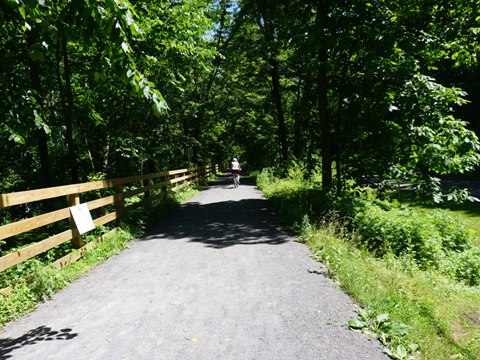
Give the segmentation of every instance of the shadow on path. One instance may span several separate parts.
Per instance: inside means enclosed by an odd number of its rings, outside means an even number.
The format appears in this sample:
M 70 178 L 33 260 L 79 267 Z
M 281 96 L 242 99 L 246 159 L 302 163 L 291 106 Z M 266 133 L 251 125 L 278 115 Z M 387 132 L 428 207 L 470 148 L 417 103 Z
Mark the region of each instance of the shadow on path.
M 178 239 L 186 239 L 192 242 L 199 242 L 216 249 L 237 245 L 247 245 L 264 244 L 277 245 L 289 241 L 288 236 L 279 230 L 275 224 L 275 220 L 266 200 L 262 198 L 248 198 L 236 201 L 232 200 L 203 204 L 192 202 L 184 204 L 168 218 L 162 221 L 141 240 L 146 241 L 162 238 L 177 240 Z M 219 186 L 225 189 L 230 189 L 231 185 L 228 178 L 222 178 L 213 185 Z M 252 179 L 244 178 L 244 183 L 250 184 Z M 227 191 L 242 191 L 242 185 L 237 189 L 232 189 Z
M 0 339 L 0 360 L 8 359 L 12 357 L 11 352 L 22 347 L 30 345 L 34 345 L 41 341 L 68 340 L 75 338 L 78 334 L 72 333 L 72 329 L 66 328 L 59 331 L 54 331 L 50 328 L 45 326 L 41 326 L 37 328 L 32 330 L 18 338 L 11 339 L 13 338 Z
M 232 176 L 230 173 L 226 173 L 219 175 L 219 177 L 210 185 L 213 186 L 220 186 L 226 189 L 235 189 L 234 186 Z M 241 174 L 240 180 L 241 178 L 241 183 L 239 187 L 236 191 L 242 191 L 242 189 L 245 185 L 250 186 L 256 186 L 256 184 L 253 178 L 248 176 L 242 175 Z

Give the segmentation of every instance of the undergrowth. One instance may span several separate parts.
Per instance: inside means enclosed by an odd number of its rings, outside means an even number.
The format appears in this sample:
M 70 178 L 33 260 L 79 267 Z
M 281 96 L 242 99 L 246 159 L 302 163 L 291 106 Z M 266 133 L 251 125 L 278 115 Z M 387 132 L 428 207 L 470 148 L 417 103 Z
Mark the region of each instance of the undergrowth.
M 358 330 L 369 332 L 381 341 L 390 357 L 398 359 L 480 359 L 480 271 L 480 254 L 469 227 L 448 211 L 435 209 L 419 209 L 384 198 L 375 190 L 357 187 L 352 183 L 341 197 L 318 190 L 318 179 L 305 179 L 299 166 L 294 164 L 293 170 L 287 172 L 287 177 L 280 178 L 274 169 L 266 169 L 257 175 L 257 184 L 274 205 L 284 225 L 310 246 L 316 258 L 327 266 L 330 276 L 364 308 L 362 317 L 349 325 Z M 395 333 L 400 328 L 402 333 Z

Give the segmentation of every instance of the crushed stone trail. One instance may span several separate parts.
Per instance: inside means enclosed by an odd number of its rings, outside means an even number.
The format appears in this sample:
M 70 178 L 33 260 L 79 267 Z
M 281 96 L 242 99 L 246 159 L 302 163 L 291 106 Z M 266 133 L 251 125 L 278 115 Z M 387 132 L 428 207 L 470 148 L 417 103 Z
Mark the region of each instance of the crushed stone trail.
M 129 249 L 103 263 L 38 307 L 36 311 L 7 325 L 0 333 L 0 359 L 42 360 L 87 359 L 115 360 L 224 359 L 239 360 L 348 359 L 387 359 L 377 343 L 366 336 L 346 329 L 347 320 L 356 317 L 354 302 L 327 277 L 323 265 L 313 260 L 307 247 L 284 233 L 278 226 L 266 200 L 248 178 L 243 178 L 239 188 L 234 189 L 230 178 L 225 175 L 182 205 L 168 217 L 161 220 L 148 234 L 132 243 Z

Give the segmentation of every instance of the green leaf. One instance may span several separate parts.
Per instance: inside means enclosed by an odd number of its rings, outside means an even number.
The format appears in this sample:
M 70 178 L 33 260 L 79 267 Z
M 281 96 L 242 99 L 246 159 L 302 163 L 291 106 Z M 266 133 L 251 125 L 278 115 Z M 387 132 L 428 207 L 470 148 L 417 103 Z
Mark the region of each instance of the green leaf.
M 350 319 L 347 324 L 348 328 L 352 329 L 356 329 L 358 330 L 367 328 L 369 326 L 366 323 L 357 319 Z
M 376 317 L 376 321 L 379 323 L 382 323 L 387 321 L 389 317 L 389 314 L 385 313 L 383 314 L 381 314 Z
M 143 89 L 143 93 L 145 97 L 145 98 L 149 99 L 150 97 L 151 90 L 149 86 L 145 86 Z
M 13 141 L 20 144 L 25 145 L 25 139 L 23 137 L 16 133 L 12 134 L 11 135 L 9 138 L 9 141 Z
M 404 324 L 396 323 L 391 323 L 388 328 L 388 335 L 393 336 L 402 336 L 408 334 L 411 329 L 411 327 Z
M 125 53 L 130 53 L 130 47 L 128 43 L 124 42 L 122 42 L 121 45 L 122 48 Z

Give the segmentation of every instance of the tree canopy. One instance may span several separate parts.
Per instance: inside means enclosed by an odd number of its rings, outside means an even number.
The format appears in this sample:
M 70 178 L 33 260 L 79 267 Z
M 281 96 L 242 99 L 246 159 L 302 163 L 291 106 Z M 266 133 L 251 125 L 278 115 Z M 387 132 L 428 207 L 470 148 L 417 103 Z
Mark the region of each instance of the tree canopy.
M 254 167 L 281 165 L 293 161 L 305 164 L 306 177 L 314 168 L 321 168 L 323 188 L 341 190 L 345 180 L 371 177 L 411 180 L 431 190 L 438 189 L 438 177 L 475 170 L 480 160 L 479 123 L 479 1 L 381 0 L 338 1 L 208 0 L 88 0 L 84 1 L 10 0 L 0 3 L 0 70 L 2 123 L 0 129 L 2 177 L 0 188 L 3 192 L 154 171 L 174 167 L 225 161 L 234 156 Z

